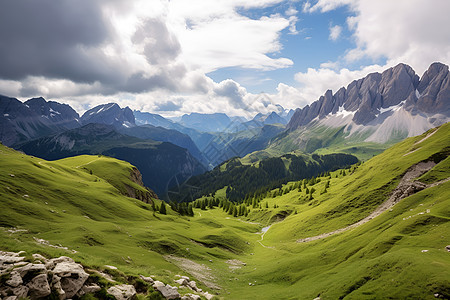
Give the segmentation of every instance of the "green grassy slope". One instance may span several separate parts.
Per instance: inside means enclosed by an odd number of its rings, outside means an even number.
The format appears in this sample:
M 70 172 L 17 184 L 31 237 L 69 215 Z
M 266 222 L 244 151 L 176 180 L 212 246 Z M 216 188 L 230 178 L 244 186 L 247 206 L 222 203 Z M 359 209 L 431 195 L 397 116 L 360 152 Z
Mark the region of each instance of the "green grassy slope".
M 307 127 L 301 127 L 293 131 L 288 131 L 276 138 L 266 150 L 267 152 L 284 153 L 296 150 L 300 150 L 309 153 L 314 153 L 322 155 L 332 153 L 345 153 L 354 155 L 361 160 L 367 160 L 380 153 L 389 147 L 393 145 L 395 141 L 400 141 L 403 137 L 385 144 L 363 141 L 371 134 L 368 132 L 362 136 L 357 134 L 350 136 L 344 132 L 344 127 L 327 127 L 319 124 L 315 124 Z
M 85 156 L 51 162 L 27 156 L 1 146 L 0 151 L 0 241 L 4 250 L 23 250 L 53 255 L 68 255 L 83 263 L 93 266 L 113 265 L 130 274 L 155 274 L 170 283 L 176 273 L 193 276 L 200 282 L 211 283 L 222 288 L 214 292 L 225 299 L 313 299 L 319 295 L 322 299 L 434 299 L 434 293 L 450 298 L 450 254 L 444 247 L 450 244 L 450 181 L 423 190 L 402 200 L 390 210 L 356 228 L 322 239 L 306 243 L 297 243 L 298 239 L 329 232 L 356 222 L 367 216 L 386 199 L 409 167 L 424 160 L 433 159 L 440 162 L 420 179 L 429 185 L 450 177 L 449 167 L 450 123 L 421 136 L 407 139 L 357 167 L 345 170 L 346 176 L 338 170 L 307 189 L 316 189 L 310 201 L 303 187 L 301 192 L 295 189 L 280 196 L 265 198 L 261 201 L 261 208 L 251 208 L 248 217 L 234 218 L 218 208 L 204 210 L 194 209 L 195 217 L 181 217 L 169 210 L 167 215 L 154 214 L 150 205 L 122 195 L 111 183 L 127 180 L 132 165 L 105 157 Z M 58 249 L 37 243 L 33 237 L 47 240 L 53 245 L 61 245 L 77 251 Z M 261 234 L 262 227 L 272 225 L 265 234 Z M 326 193 L 321 194 L 328 180 L 330 185 Z M 225 196 L 223 188 L 216 196 Z M 10 227 L 27 230 L 15 232 Z M 116 174 L 122 179 L 107 178 Z M 185 265 L 187 258 L 192 264 Z
M 145 192 L 144 188 L 138 186 L 130 178 L 134 168 L 128 163 L 103 156 L 78 156 L 51 162 L 38 158 L 25 155 L 0 144 L 0 237 L 1 249 L 15 251 L 24 250 L 30 253 L 40 253 L 50 256 L 67 255 L 89 266 L 102 268 L 103 265 L 114 265 L 124 272 L 132 274 L 156 275 L 161 279 L 171 284 L 175 274 L 184 274 L 191 275 L 166 259 L 165 255 L 174 255 L 209 263 L 209 259 L 219 257 L 226 259 L 235 257 L 237 253 L 242 253 L 248 246 L 244 241 L 246 236 L 252 236 L 258 227 L 253 224 L 241 223 L 228 219 L 209 221 L 199 218 L 190 219 L 177 216 L 168 207 L 168 215 L 153 213 L 152 206 L 136 199 L 124 196 L 120 190 L 125 184 Z M 36 239 L 45 239 L 49 244 L 68 248 L 57 248 L 39 243 Z M 155 199 L 156 206 L 160 206 L 160 201 Z
M 249 298 L 263 294 L 268 299 L 282 295 L 282 299 L 312 299 L 320 295 L 321 299 L 355 299 L 396 298 L 433 299 L 434 292 L 450 298 L 450 253 L 445 250 L 445 246 L 450 244 L 450 181 L 424 190 L 404 199 L 392 209 L 360 227 L 323 239 L 307 243 L 295 243 L 297 239 L 329 232 L 341 228 L 358 221 L 366 216 L 385 200 L 400 178 L 410 166 L 421 161 L 449 155 L 450 125 L 446 123 L 427 139 L 421 142 L 425 135 L 408 139 L 358 167 L 351 175 L 342 176 L 337 172 L 333 173 L 327 193 L 320 195 L 327 178 L 315 185 L 314 199 L 308 201 L 304 192 L 293 191 L 280 197 L 264 199 L 262 203 L 267 201 L 269 207 L 278 204 L 278 209 L 257 210 L 248 216 L 253 219 L 264 218 L 270 221 L 274 215 L 290 215 L 283 221 L 275 224 L 267 231 L 262 242 L 265 247 L 256 247 L 254 255 L 248 257 L 246 261 L 249 267 L 241 276 L 250 282 L 257 281 L 255 286 L 237 289 L 235 295 L 246 292 Z M 422 177 L 430 183 L 450 177 L 447 157 Z

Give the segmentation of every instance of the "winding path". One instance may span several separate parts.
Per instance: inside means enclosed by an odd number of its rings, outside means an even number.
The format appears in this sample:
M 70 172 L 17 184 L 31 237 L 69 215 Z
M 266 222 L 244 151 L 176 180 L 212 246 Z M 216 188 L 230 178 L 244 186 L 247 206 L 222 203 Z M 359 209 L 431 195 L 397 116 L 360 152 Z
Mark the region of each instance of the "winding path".
M 374 211 L 370 215 L 356 223 L 350 225 L 346 227 L 338 229 L 334 231 L 318 235 L 297 240 L 298 243 L 302 243 L 309 242 L 329 237 L 330 236 L 341 233 L 360 226 L 368 222 L 382 213 L 390 209 L 401 200 L 419 191 L 442 184 L 450 180 L 449 178 L 427 185 L 418 181 L 413 181 L 413 179 L 418 177 L 427 172 L 436 165 L 433 161 L 421 162 L 409 168 L 387 201 L 383 203 Z

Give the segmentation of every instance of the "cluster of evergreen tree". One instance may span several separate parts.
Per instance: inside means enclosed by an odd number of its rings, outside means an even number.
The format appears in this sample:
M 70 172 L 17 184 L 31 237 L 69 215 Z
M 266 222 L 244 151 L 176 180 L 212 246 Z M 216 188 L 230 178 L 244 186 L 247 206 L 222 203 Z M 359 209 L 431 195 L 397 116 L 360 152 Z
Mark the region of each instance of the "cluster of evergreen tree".
M 194 216 L 193 208 L 193 204 L 192 203 L 182 202 L 173 202 L 173 201 L 169 204 L 172 209 L 173 210 L 181 215 Z
M 289 154 L 280 157 L 268 158 L 260 161 L 258 165 L 243 165 L 238 158 L 231 159 L 210 171 L 203 174 L 190 178 L 180 189 L 171 200 L 178 202 L 189 202 L 202 197 L 209 195 L 226 186 L 228 187 L 226 193 L 227 199 L 233 202 L 237 202 L 255 195 L 261 195 L 276 188 L 280 188 L 284 184 L 290 181 L 296 181 L 307 178 L 311 178 L 327 172 L 347 167 L 358 162 L 358 160 L 355 156 L 347 154 L 337 154 L 321 155 L 313 154 L 310 159 L 300 156 Z

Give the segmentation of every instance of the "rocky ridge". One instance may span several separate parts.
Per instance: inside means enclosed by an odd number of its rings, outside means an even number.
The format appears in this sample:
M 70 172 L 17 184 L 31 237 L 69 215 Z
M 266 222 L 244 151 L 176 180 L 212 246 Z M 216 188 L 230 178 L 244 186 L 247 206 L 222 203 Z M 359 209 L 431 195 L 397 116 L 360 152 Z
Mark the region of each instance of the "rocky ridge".
M 102 124 L 112 125 L 117 128 L 123 127 L 128 128 L 136 126 L 134 117 L 133 112 L 129 107 L 121 108 L 118 104 L 114 103 L 110 103 L 99 105 L 85 112 L 80 119 L 83 124 L 97 123 Z
M 301 127 L 306 127 L 319 124 L 331 127 L 346 126 L 344 130 L 350 134 L 367 130 L 374 132 L 366 141 L 386 142 L 395 131 L 406 131 L 408 136 L 418 135 L 427 130 L 447 122 L 450 118 L 450 78 L 449 67 L 441 63 L 433 63 L 420 79 L 411 67 L 404 64 L 400 64 L 381 73 L 372 73 L 361 79 L 353 81 L 346 88 L 342 87 L 335 94 L 330 89 L 316 101 L 301 109 L 297 109 L 287 126 L 291 131 Z
M 4 145 L 10 146 L 24 141 L 50 134 L 52 134 L 75 128 L 80 126 L 79 115 L 70 106 L 51 101 L 47 102 L 42 98 L 34 98 L 29 100 L 24 103 L 16 99 L 0 95 L 0 139 Z

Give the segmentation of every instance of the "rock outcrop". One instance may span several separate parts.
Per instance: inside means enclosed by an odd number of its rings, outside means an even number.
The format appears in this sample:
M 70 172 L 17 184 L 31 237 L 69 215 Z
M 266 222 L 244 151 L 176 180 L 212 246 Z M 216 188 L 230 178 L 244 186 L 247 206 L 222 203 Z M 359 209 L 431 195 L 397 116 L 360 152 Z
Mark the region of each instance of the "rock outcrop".
M 52 290 L 56 291 L 60 299 L 67 299 L 72 298 L 77 295 L 80 296 L 87 292 L 91 292 L 99 290 L 99 286 L 83 286 L 89 276 L 84 270 L 83 266 L 74 262 L 71 258 L 63 256 L 49 260 L 38 254 L 33 254 L 33 262 L 26 262 L 24 257 L 20 255 L 24 253 L 6 252 L 0 251 L 0 274 L 10 278 L 0 288 L 0 296 L 5 297 L 10 296 L 19 298 L 26 297 L 33 299 L 38 299 L 46 297 L 50 295 Z
M 25 252 L 10 252 L 0 251 L 0 299 L 17 300 L 21 298 L 42 299 L 55 296 L 62 300 L 82 297 L 87 294 L 94 294 L 104 289 L 100 295 L 104 295 L 105 292 L 118 300 L 133 300 L 137 298 L 137 292 L 135 286 L 128 284 L 119 284 L 108 275 L 96 270 L 86 269 L 80 264 L 75 262 L 72 258 L 64 256 L 48 259 L 39 254 L 32 254 L 32 260 L 27 260 L 24 256 Z M 170 285 L 146 276 L 140 275 L 140 279 L 148 286 L 144 290 L 151 287 L 166 299 L 198 300 L 203 296 L 208 300 L 213 299 L 213 295 L 197 287 L 196 282 L 185 276 L 178 276 L 176 282 L 180 287 Z M 100 276 L 107 280 L 108 284 L 101 287 L 94 279 Z M 181 295 L 177 289 L 185 289 L 185 295 Z M 118 269 L 111 266 L 104 266 L 110 269 Z M 191 289 L 192 293 L 186 293 L 186 289 Z M 89 278 L 89 273 L 96 276 Z

